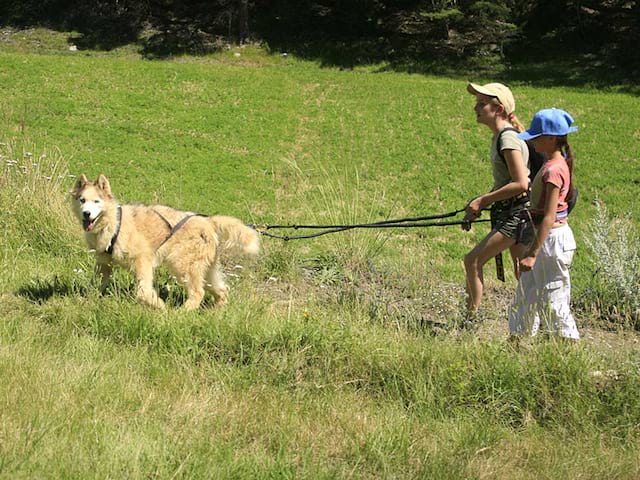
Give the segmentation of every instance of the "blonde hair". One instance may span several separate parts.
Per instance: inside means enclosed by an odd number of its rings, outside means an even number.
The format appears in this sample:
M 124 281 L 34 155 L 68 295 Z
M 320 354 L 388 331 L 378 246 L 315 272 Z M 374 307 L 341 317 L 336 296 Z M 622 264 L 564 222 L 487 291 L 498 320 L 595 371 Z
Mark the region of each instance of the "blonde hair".
M 507 116 L 508 121 L 519 131 L 517 132 L 522 132 L 527 129 L 526 128 L 525 126 L 518 118 L 514 113 L 512 113 Z
M 507 115 L 506 111 L 502 113 L 509 123 L 519 132 L 526 130 L 525 125 L 520 121 L 516 115 L 512 112 Z M 497 97 L 491 97 L 491 102 L 495 105 L 504 106 Z

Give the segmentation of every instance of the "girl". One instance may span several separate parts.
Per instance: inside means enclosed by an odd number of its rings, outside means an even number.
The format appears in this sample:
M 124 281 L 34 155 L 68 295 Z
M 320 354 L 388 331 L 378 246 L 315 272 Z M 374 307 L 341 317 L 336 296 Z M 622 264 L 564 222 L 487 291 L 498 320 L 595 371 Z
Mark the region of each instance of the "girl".
M 491 205 L 492 230 L 464 258 L 467 292 L 467 320 L 473 320 L 480 305 L 483 291 L 483 265 L 493 257 L 501 261 L 501 252 L 508 248 L 512 257 L 517 279 L 518 275 L 518 259 L 523 256 L 526 249 L 526 239 L 520 238 L 524 233 L 523 214 L 529 204 L 527 194 L 529 186 L 528 173 L 529 151 L 525 142 L 517 137 L 517 132 L 523 131 L 524 127 L 514 114 L 515 100 L 509 88 L 499 83 L 492 83 L 481 86 L 469 82 L 467 90 L 476 97 L 475 111 L 478 123 L 486 125 L 493 134 L 491 146 L 491 160 L 493 175 L 493 186 L 492 190 L 471 200 L 465 209 L 465 220 L 470 221 L 478 217 L 483 209 Z M 471 223 L 463 224 L 463 229 L 469 230 Z
M 514 302 L 509 313 L 509 326 L 512 337 L 531 336 L 537 334 L 541 321 L 551 334 L 566 338 L 577 340 L 579 336 L 575 321 L 570 311 L 570 281 L 569 270 L 576 247 L 574 236 L 567 222 L 568 207 L 574 195 L 574 189 L 572 184 L 573 154 L 567 140 L 567 134 L 577 131 L 577 127 L 572 127 L 573 119 L 569 113 L 559 109 L 545 109 L 536 113 L 529 129 L 519 134 L 519 138 L 527 140 L 531 139 L 536 151 L 545 153 L 547 159 L 532 183 L 530 211 L 535 228 L 534 241 L 526 254 L 519 262 L 521 272 Z

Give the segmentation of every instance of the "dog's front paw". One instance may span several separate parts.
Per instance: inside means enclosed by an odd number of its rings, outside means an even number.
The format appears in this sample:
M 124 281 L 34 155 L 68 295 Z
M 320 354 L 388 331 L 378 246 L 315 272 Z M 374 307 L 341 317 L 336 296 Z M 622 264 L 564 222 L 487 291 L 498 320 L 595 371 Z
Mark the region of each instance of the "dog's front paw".
M 223 295 L 217 296 L 215 297 L 215 301 L 214 303 L 215 307 L 223 307 L 227 304 L 228 298 L 227 300 L 227 295 L 226 293 Z
M 192 311 L 198 309 L 202 301 L 198 300 L 189 299 L 184 303 L 182 308 L 186 311 Z
M 166 307 L 165 302 L 160 298 L 158 296 L 154 291 L 152 294 L 146 295 L 138 295 L 138 300 L 144 304 L 155 308 L 164 310 Z

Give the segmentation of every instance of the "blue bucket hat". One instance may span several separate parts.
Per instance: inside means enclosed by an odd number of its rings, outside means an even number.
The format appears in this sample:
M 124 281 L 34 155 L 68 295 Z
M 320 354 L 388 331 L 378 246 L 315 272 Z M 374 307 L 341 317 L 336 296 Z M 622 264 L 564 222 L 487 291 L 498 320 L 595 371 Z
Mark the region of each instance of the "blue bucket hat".
M 528 129 L 518 134 L 518 138 L 525 140 L 529 140 L 543 135 L 558 136 L 563 136 L 578 130 L 578 126 L 570 126 L 574 121 L 573 117 L 568 113 L 561 109 L 551 108 L 538 111 L 534 116 Z

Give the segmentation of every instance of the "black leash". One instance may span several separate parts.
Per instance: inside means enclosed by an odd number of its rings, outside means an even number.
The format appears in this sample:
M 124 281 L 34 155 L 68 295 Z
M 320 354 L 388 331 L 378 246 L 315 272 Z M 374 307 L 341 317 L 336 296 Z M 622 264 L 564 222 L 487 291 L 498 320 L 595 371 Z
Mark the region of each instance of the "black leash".
M 489 219 L 479 219 L 471 221 L 462 220 L 460 221 L 447 221 L 425 222 L 425 220 L 436 220 L 455 216 L 464 211 L 464 209 L 448 212 L 448 213 L 417 217 L 379 221 L 371 223 L 343 225 L 248 225 L 255 229 L 265 236 L 285 240 L 309 239 L 329 234 L 355 229 L 399 228 L 425 227 L 459 225 L 490 221 Z M 318 229 L 323 231 L 302 235 L 280 235 L 267 232 L 272 229 L 292 229 L 296 230 L 305 229 Z

